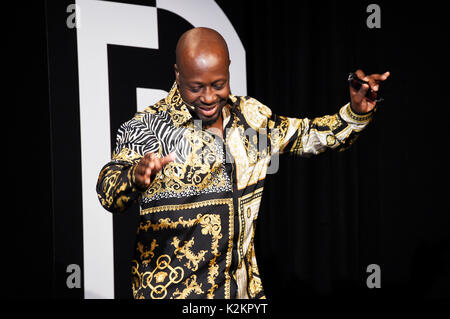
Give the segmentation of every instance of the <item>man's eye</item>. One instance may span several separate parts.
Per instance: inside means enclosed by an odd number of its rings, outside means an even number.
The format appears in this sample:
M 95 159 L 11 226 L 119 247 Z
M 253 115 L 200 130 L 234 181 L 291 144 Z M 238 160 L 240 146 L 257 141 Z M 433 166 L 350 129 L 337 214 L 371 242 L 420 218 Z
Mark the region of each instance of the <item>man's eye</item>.
M 213 86 L 215 88 L 213 89 L 220 90 L 224 88 L 224 84 L 219 85 L 217 84 Z
M 199 92 L 201 88 L 199 87 L 190 87 L 190 91 L 194 92 L 195 93 Z

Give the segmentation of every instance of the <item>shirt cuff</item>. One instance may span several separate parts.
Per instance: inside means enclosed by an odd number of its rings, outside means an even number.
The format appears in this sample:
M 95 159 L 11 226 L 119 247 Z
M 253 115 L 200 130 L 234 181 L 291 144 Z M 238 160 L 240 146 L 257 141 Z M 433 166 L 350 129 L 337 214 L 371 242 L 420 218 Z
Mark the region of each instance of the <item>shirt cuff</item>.
M 375 109 L 372 110 L 366 113 L 358 113 L 353 110 L 351 106 L 351 103 L 349 102 L 341 108 L 340 113 L 341 116 L 345 121 L 356 124 L 368 124 L 372 118 L 375 111 Z

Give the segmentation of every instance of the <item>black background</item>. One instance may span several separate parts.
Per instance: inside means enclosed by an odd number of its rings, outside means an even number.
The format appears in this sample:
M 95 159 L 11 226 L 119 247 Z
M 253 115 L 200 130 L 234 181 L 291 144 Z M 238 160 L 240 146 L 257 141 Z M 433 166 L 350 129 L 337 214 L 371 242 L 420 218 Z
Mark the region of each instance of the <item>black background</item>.
M 448 205 L 448 118 L 448 30 L 445 13 L 440 2 L 420 5 L 408 2 L 377 2 L 381 8 L 381 29 L 367 29 L 365 9 L 370 2 L 306 1 L 222 1 L 217 1 L 236 29 L 246 50 L 248 94 L 266 104 L 277 114 L 298 117 L 312 117 L 333 113 L 349 100 L 346 79 L 348 72 L 360 68 L 367 73 L 390 71 L 391 75 L 384 90 L 385 101 L 381 104 L 374 120 L 350 149 L 342 153 L 329 152 L 310 159 L 281 156 L 279 173 L 267 177 L 256 233 L 256 253 L 267 297 L 278 300 L 301 297 L 317 300 L 348 298 L 361 300 L 411 298 L 449 298 L 450 282 L 450 220 Z M 80 217 L 72 212 L 81 210 L 81 194 L 68 194 L 60 184 L 80 185 L 80 159 L 76 157 L 67 163 L 67 168 L 52 166 L 52 158 L 70 158 L 69 153 L 79 146 L 78 99 L 63 99 L 64 95 L 78 97 L 77 74 L 72 70 L 53 70 L 67 77 L 67 83 L 58 83 L 49 91 L 49 59 L 55 58 L 76 64 L 76 56 L 53 57 L 47 46 L 45 7 L 41 0 L 17 8 L 9 47 L 13 51 L 11 82 L 13 89 L 7 92 L 15 109 L 8 119 L 8 138 L 14 151 L 8 172 L 8 180 L 14 179 L 14 197 L 8 196 L 5 201 L 14 205 L 7 213 L 5 246 L 10 255 L 3 264 L 6 281 L 1 293 L 10 298 L 82 298 L 81 291 L 64 291 L 65 275 L 58 264 L 74 258 L 82 265 L 81 234 L 64 233 L 63 223 L 82 229 Z M 366 267 L 373 263 L 381 265 L 381 289 L 368 289 Z M 49 102 L 65 105 L 66 123 L 54 122 Z M 71 30 L 71 38 L 57 46 L 61 52 L 76 51 L 75 30 Z M 55 137 L 50 132 L 65 124 L 67 135 Z M 48 10 L 64 10 L 67 5 L 49 1 Z M 109 46 L 108 53 L 120 57 L 120 48 Z M 66 141 L 66 148 L 51 148 L 59 139 Z M 63 215 L 53 216 L 52 211 L 57 209 L 66 211 Z M 67 239 L 63 244 L 53 241 L 55 237 Z M 126 297 L 127 291 L 121 289 L 120 295 Z M 55 89 L 60 92 L 56 97 L 51 94 Z M 168 69 L 169 80 L 174 71 Z M 80 205 L 67 207 L 68 202 Z

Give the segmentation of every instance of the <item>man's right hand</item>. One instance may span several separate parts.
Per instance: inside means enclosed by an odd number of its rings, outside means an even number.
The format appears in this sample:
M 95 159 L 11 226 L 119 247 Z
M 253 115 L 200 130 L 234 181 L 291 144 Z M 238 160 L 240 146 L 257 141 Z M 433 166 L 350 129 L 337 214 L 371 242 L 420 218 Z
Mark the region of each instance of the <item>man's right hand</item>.
M 167 164 L 175 159 L 175 154 L 171 153 L 166 156 L 162 158 L 158 158 L 154 153 L 146 153 L 142 159 L 139 162 L 134 172 L 134 177 L 135 183 L 138 188 L 143 190 L 149 187 L 154 176 Z

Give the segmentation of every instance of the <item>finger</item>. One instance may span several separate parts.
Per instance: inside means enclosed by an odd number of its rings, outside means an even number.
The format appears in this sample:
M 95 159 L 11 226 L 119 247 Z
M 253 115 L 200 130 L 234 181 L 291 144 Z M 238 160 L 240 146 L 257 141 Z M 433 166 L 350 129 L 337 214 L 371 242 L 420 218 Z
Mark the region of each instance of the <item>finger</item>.
M 154 153 L 153 153 L 149 152 L 151 153 L 146 153 L 144 156 L 143 160 L 141 162 L 144 167 L 144 168 L 148 167 L 153 160 L 154 156 Z
M 390 72 L 389 71 L 385 72 L 382 76 L 382 79 L 381 80 L 383 81 L 387 79 L 390 75 Z
M 153 173 L 155 174 L 160 171 L 162 167 L 161 163 L 161 159 L 157 158 L 152 162 L 153 166 Z
M 173 153 L 170 154 L 162 158 L 155 157 L 151 164 L 152 168 L 152 174 L 155 175 L 167 164 L 175 159 L 175 157 Z
M 369 89 L 369 84 L 362 84 L 360 89 L 357 92 L 357 94 L 361 94 L 362 96 L 366 96 L 365 95 Z
M 143 168 L 144 172 L 146 167 L 147 167 L 151 160 L 151 153 L 146 153 L 142 159 L 141 157 L 141 161 L 140 159 L 138 166 L 142 168 Z
M 143 156 L 138 164 L 138 171 L 141 175 L 145 175 L 147 167 L 149 167 L 150 162 L 151 162 L 150 158 L 150 154 L 149 153 Z
M 359 69 L 354 73 L 359 77 L 357 78 L 362 79 L 366 76 L 364 72 L 360 69 Z
M 149 166 L 147 166 L 144 172 L 145 176 L 145 177 L 149 177 L 152 173 L 152 168 Z
M 362 70 L 357 70 L 359 71 L 361 71 L 357 74 L 360 79 L 366 82 L 369 82 L 370 81 L 370 77 L 366 75 L 365 74 Z
M 377 81 L 372 78 L 370 78 L 369 81 L 369 85 L 372 90 L 377 91 L 378 91 L 379 88 L 378 81 Z
M 390 73 L 388 70 L 387 72 L 386 72 L 382 74 L 373 74 L 369 76 L 374 80 L 378 82 L 383 81 L 387 79 L 389 77 Z
M 379 85 L 375 83 L 372 87 L 371 87 L 373 91 L 377 92 L 379 89 Z
M 175 154 L 173 153 L 171 153 L 162 158 L 157 158 L 157 161 L 155 161 L 155 169 L 159 170 L 167 164 L 171 162 L 175 159 Z
M 152 170 L 151 171 L 150 167 L 146 167 L 148 168 L 145 170 L 144 181 L 145 179 L 145 184 L 148 185 L 149 185 L 151 180 Z
M 138 165 L 136 169 L 135 174 L 140 177 L 145 175 L 145 173 L 146 167 L 142 165 Z
M 150 171 L 148 168 L 142 167 L 141 168 L 137 168 L 135 174 L 136 183 L 139 187 L 144 188 L 149 186 L 150 184 Z
M 390 75 L 390 72 L 388 71 L 382 74 L 375 74 L 371 75 L 371 81 L 369 81 L 371 87 L 376 93 L 379 89 L 379 83 L 386 80 Z
M 151 171 L 155 170 L 155 161 L 150 161 L 147 167 L 151 169 L 149 170 L 153 170 Z
M 149 152 L 144 154 L 144 159 L 148 160 L 152 160 L 151 159 L 154 153 L 153 152 Z
M 175 160 L 176 157 L 174 153 L 171 153 L 167 155 L 160 160 L 161 165 L 164 166 L 169 163 Z

